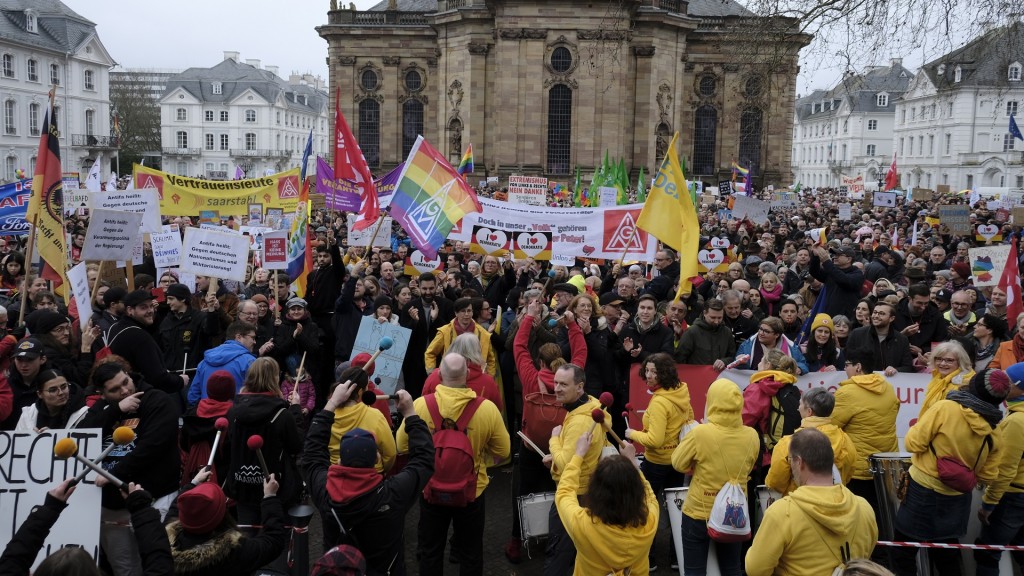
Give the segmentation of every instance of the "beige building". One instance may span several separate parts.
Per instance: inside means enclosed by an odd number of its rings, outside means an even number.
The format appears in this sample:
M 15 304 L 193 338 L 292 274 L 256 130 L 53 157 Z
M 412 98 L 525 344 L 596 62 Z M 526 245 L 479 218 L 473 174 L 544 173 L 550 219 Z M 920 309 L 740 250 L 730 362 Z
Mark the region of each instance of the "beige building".
M 793 22 L 756 17 L 731 0 L 629 0 L 603 3 L 561 0 L 386 0 L 366 11 L 338 8 L 333 1 L 327 24 L 316 29 L 327 42 L 331 86 L 340 87 L 341 108 L 372 167 L 379 172 L 400 163 L 421 133 L 454 163 L 472 142 L 477 175 L 540 174 L 565 180 L 579 166 L 587 175 L 608 151 L 611 158 L 624 157 L 634 176 L 641 166 L 652 175 L 675 131 L 680 132 L 680 153 L 687 158 L 688 172 L 710 182 L 727 177 L 733 160 L 753 169 L 759 183 L 789 184 L 791 177 L 792 128 L 798 52 L 811 38 L 793 31 Z

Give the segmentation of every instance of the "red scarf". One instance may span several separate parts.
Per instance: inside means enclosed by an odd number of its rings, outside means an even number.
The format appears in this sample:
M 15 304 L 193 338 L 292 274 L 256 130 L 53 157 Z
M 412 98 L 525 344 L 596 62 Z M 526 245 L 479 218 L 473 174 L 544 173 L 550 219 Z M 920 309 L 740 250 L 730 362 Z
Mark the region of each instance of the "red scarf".
M 197 407 L 197 416 L 204 418 L 218 418 L 226 415 L 229 410 L 233 405 L 233 400 L 220 401 L 209 398 L 201 399 Z
M 461 328 L 459 324 L 458 320 L 454 320 L 453 325 L 456 336 L 464 334 L 475 334 L 475 322 L 470 322 L 467 328 Z
M 1024 360 L 1024 336 L 1019 331 L 1014 337 L 1012 346 L 1015 359 L 1019 362 Z

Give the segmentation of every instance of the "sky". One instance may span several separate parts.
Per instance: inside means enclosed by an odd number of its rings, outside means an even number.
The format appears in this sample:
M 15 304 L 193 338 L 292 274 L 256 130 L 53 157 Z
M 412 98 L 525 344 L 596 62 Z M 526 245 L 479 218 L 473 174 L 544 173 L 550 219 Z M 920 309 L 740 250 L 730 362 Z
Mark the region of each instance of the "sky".
M 286 78 L 291 73 L 310 73 L 328 79 L 326 62 L 327 44 L 315 31 L 315 27 L 326 23 L 330 0 L 293 0 L 285 3 L 267 0 L 178 0 L 172 3 L 131 0 L 62 0 L 72 9 L 97 24 L 99 37 L 115 61 L 122 67 L 182 69 L 195 66 L 210 67 L 222 61 L 224 51 L 238 51 L 242 60 L 258 58 L 263 66 L 277 65 L 281 76 Z M 813 51 L 805 48 L 802 53 L 801 72 L 797 85 L 797 93 L 806 94 L 815 88 L 831 88 L 842 78 L 846 64 L 827 43 L 817 43 Z M 887 65 L 892 56 L 903 56 L 903 64 L 912 70 L 935 55 L 916 50 L 906 54 L 878 53 L 861 55 L 857 66 Z M 375 4 L 378 0 L 355 0 L 356 7 L 363 10 Z M 339 4 L 347 5 L 349 1 L 339 0 Z

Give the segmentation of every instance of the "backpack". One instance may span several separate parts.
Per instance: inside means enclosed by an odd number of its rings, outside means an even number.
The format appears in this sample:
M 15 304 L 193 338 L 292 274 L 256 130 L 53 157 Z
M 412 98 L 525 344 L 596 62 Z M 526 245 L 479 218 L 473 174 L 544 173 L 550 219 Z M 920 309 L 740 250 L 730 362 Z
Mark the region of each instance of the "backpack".
M 104 346 L 96 353 L 94 357 L 97 362 L 113 354 L 111 347 L 114 341 L 122 334 L 126 331 L 132 329 L 141 330 L 141 328 L 134 326 L 128 326 L 119 332 Z
M 434 473 L 423 490 L 424 499 L 430 504 L 453 507 L 464 507 L 476 499 L 477 475 L 473 447 L 466 431 L 468 424 L 484 399 L 478 397 L 469 402 L 456 422 L 441 417 L 435 394 L 427 394 L 424 399 L 434 425 L 433 441 L 434 445 Z
M 274 422 L 288 409 L 282 406 L 274 415 L 270 421 L 256 426 L 243 425 L 234 420 L 229 428 L 230 456 L 229 471 L 226 480 L 229 495 L 239 501 L 246 502 L 259 502 L 263 497 L 264 478 L 261 464 L 255 451 L 249 449 L 247 445 L 248 438 L 256 433 L 264 438 L 263 452 L 270 473 L 274 473 L 280 485 L 284 486 L 285 466 L 279 466 L 283 456 L 283 448 L 277 453 L 270 453 L 274 446 L 281 446 L 276 442 L 267 442 L 268 439 L 276 437 L 277 433 L 274 429 Z
M 766 451 L 770 453 L 782 437 L 792 435 L 800 426 L 802 418 L 799 412 L 799 406 L 801 394 L 798 388 L 793 384 L 786 384 L 778 390 L 777 394 L 773 397 L 770 404 L 767 428 L 763 433 L 763 440 Z

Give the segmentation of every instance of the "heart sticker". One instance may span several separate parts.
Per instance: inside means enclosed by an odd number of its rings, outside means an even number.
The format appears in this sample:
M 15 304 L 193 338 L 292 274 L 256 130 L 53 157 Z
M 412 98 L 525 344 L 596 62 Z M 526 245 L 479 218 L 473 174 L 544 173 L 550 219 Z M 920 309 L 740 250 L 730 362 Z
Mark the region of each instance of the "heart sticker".
M 698 254 L 698 262 L 703 266 L 709 270 L 713 269 L 724 262 L 725 257 L 721 250 L 716 249 L 712 250 L 701 250 Z
M 517 236 L 518 249 L 529 257 L 535 257 L 541 253 L 547 248 L 548 243 L 548 239 L 543 233 L 522 233 Z
M 724 238 L 712 237 L 710 243 L 712 248 L 719 249 L 726 249 L 730 247 L 731 243 L 728 238 Z
M 409 256 L 409 264 L 415 268 L 420 274 L 433 272 L 439 269 L 441 265 L 441 258 L 439 256 L 432 260 L 426 259 L 425 255 L 420 250 L 414 250 Z
M 507 248 L 508 239 L 505 232 L 498 230 L 493 230 L 486 228 L 479 228 L 475 235 L 476 243 L 488 254 L 503 253 Z
M 977 235 L 983 237 L 986 241 L 990 240 L 998 234 L 1000 230 L 998 226 L 990 224 L 988 225 L 979 225 L 977 228 Z

